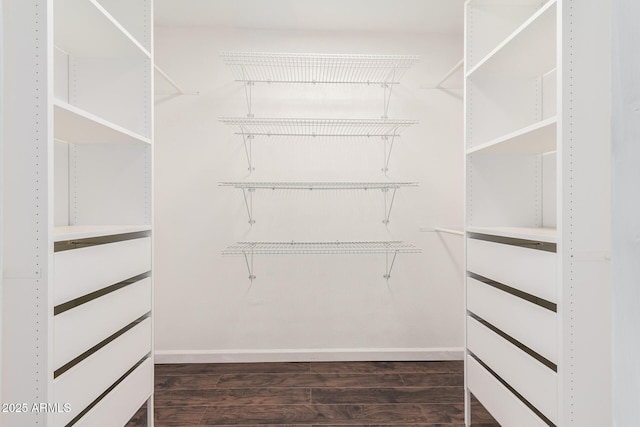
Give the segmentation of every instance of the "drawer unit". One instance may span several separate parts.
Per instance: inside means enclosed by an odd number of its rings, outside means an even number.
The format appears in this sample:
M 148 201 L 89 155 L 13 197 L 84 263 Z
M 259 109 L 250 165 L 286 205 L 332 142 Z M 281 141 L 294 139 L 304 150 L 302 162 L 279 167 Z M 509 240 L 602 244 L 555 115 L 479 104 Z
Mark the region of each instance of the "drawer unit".
M 63 251 L 55 253 L 54 258 L 55 279 L 54 304 L 58 305 L 136 276 L 151 270 L 151 237 L 139 238 Z
M 501 425 L 507 427 L 515 426 L 520 427 L 550 427 L 532 411 L 471 356 L 467 356 L 467 382 L 469 390 L 471 391 Z
M 54 369 L 57 369 L 142 316 L 151 311 L 151 278 L 147 277 L 124 287 L 61 313 L 54 316 Z
M 494 332 L 473 318 L 467 317 L 467 346 L 469 350 L 536 408 L 553 422 L 557 424 L 557 376 L 554 371 Z
M 467 309 L 536 352 L 553 363 L 557 363 L 557 313 L 509 293 L 482 282 L 471 277 L 467 277 Z
M 53 426 L 64 426 L 79 414 L 130 369 L 145 357 L 151 350 L 151 319 L 146 319 L 73 367 L 56 378 L 53 385 L 54 402 L 70 403 L 71 412 L 55 415 Z
M 147 359 L 130 374 L 110 393 L 93 408 L 82 417 L 74 427 L 109 427 L 125 425 L 146 400 L 152 391 L 151 387 L 153 372 L 153 363 L 151 359 Z
M 467 243 L 467 270 L 471 272 L 551 302 L 557 302 L 556 278 L 557 264 L 556 254 L 551 252 L 472 238 L 468 238 Z

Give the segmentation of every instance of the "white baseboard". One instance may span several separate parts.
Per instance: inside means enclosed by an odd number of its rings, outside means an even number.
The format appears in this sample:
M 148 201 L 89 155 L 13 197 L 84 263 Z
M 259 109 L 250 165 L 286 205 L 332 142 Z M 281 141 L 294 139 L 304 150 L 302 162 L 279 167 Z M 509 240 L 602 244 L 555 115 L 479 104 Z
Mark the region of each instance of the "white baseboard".
M 159 364 L 180 363 L 248 363 L 271 362 L 321 362 L 344 361 L 438 361 L 463 360 L 464 348 L 392 348 L 390 349 L 287 349 L 265 350 L 156 350 L 155 355 L 155 363 Z

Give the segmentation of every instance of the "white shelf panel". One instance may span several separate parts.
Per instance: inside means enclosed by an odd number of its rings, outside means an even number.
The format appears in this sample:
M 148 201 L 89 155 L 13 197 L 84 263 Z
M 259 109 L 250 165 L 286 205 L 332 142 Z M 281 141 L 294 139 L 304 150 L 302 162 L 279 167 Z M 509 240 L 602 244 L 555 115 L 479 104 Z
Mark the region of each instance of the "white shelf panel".
M 482 152 L 521 153 L 524 154 L 541 154 L 551 152 L 556 150 L 557 133 L 557 117 L 555 116 L 518 130 L 503 136 L 479 145 L 471 147 L 467 150 L 467 154 Z
M 151 140 L 93 114 L 60 100 L 54 100 L 54 138 L 60 140 L 72 143 L 101 143 L 150 144 Z
M 148 231 L 152 230 L 150 225 L 80 225 L 78 226 L 64 226 L 54 227 L 53 238 L 54 236 L 54 242 L 58 242 L 72 240 L 108 236 L 129 233 Z
M 251 136 L 287 136 L 310 137 L 390 137 L 399 135 L 405 128 L 420 123 L 416 120 L 368 119 L 313 119 L 291 118 L 219 118 L 220 122 L 232 127 L 236 134 Z
M 557 243 L 557 231 L 555 228 L 515 227 L 480 227 L 472 226 L 465 229 L 469 233 L 475 233 L 503 237 L 522 239 L 550 243 Z
M 56 0 L 54 10 L 54 42 L 56 46 L 70 55 L 81 57 L 129 57 L 150 58 L 151 56 L 148 50 L 144 47 L 103 7 L 95 0 Z
M 415 55 L 348 55 L 326 54 L 290 53 L 223 52 L 220 55 L 233 74 L 236 81 L 247 82 L 282 83 L 313 83 L 380 84 L 398 84 L 403 74 L 420 59 Z
M 418 183 L 412 182 L 221 182 L 220 185 L 242 189 L 267 189 L 274 190 L 278 189 L 287 190 L 349 190 L 388 189 L 397 189 L 401 187 L 413 187 L 418 186 Z
M 420 253 L 421 249 L 411 244 L 398 241 L 340 242 L 295 242 L 239 242 L 226 248 L 222 251 L 223 255 L 269 254 L 283 255 L 294 254 L 378 254 L 401 253 Z
M 509 75 L 521 77 L 538 77 L 556 67 L 556 0 L 550 0 L 473 67 L 467 71 L 467 77 L 473 79 L 484 76 L 495 77 Z

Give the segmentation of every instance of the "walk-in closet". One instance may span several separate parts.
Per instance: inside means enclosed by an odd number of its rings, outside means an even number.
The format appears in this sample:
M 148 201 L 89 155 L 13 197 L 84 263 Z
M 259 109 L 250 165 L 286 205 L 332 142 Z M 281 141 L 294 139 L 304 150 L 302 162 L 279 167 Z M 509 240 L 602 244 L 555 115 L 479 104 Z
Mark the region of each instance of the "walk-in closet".
M 639 292 L 637 162 L 640 33 L 633 17 L 640 18 L 640 4 L 629 0 L 4 0 L 0 4 L 0 241 L 0 426 L 269 426 L 632 427 L 639 421 L 640 374 L 636 365 Z

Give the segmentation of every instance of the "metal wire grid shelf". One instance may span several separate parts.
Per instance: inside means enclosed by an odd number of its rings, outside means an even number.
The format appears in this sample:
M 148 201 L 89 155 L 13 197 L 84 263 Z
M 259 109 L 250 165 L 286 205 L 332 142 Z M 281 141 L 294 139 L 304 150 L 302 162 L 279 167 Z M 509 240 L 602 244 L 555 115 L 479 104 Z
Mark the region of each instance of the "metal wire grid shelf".
M 420 122 L 417 120 L 365 119 L 328 119 L 306 118 L 254 118 L 250 117 L 236 118 L 220 117 L 219 121 L 231 127 L 236 134 L 246 136 L 287 136 L 310 137 L 392 137 L 397 136 L 405 129 Z
M 384 254 L 386 258 L 386 270 L 383 277 L 389 280 L 398 253 L 421 253 L 421 249 L 411 244 L 399 241 L 384 241 L 330 242 L 239 242 L 222 250 L 222 255 L 233 255 L 244 256 L 250 280 L 255 279 L 253 264 L 253 255 L 321 255 Z M 392 260 L 388 258 L 393 255 Z
M 223 255 L 242 255 L 250 253 L 267 255 L 270 254 L 281 255 L 304 254 L 376 254 L 399 253 L 420 253 L 421 249 L 416 247 L 412 244 L 399 241 L 368 241 L 346 242 L 337 241 L 333 242 L 239 242 L 234 245 L 231 245 L 222 251 Z
M 386 85 L 397 84 L 406 71 L 419 61 L 419 55 L 362 55 L 289 53 L 241 52 L 222 51 L 220 55 L 225 63 L 230 69 L 236 81 L 248 83 L 294 83 L 333 84 L 337 83 L 354 84 L 377 84 Z
M 380 190 L 397 189 L 401 187 L 409 187 L 418 186 L 417 182 L 220 182 L 219 186 L 226 186 L 241 189 L 268 189 L 275 190 L 279 189 L 306 190 L 357 190 L 380 189 Z
M 255 222 L 253 211 L 253 192 L 259 189 L 262 190 L 370 190 L 381 190 L 384 195 L 384 218 L 382 222 L 387 225 L 390 221 L 390 216 L 393 206 L 397 189 L 404 187 L 414 187 L 419 185 L 415 182 L 220 182 L 220 186 L 231 187 L 242 190 L 249 224 L 253 225 Z M 391 196 L 389 196 L 389 190 L 391 190 Z

